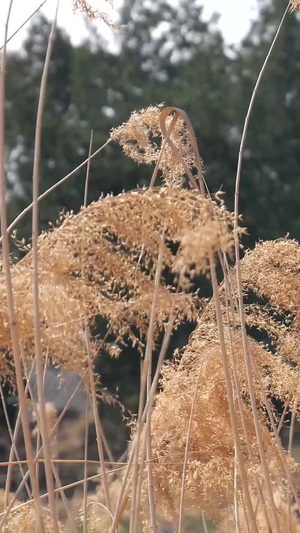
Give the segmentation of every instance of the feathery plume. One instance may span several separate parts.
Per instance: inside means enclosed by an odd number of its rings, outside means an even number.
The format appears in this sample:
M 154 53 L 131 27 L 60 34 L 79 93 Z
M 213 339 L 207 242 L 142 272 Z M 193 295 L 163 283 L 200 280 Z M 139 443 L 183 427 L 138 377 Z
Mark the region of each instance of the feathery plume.
M 73 8 L 73 12 L 79 12 L 83 13 L 88 16 L 91 20 L 99 19 L 103 21 L 106 25 L 114 29 L 119 29 L 119 25 L 114 23 L 109 19 L 108 15 L 104 12 L 94 8 L 85 0 L 72 0 Z M 112 7 L 113 3 L 112 0 L 106 0 Z

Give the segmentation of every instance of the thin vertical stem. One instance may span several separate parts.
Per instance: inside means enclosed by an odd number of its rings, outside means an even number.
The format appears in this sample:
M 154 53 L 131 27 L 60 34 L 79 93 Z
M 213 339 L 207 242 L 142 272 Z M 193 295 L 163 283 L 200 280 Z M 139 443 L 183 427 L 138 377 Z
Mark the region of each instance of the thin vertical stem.
M 239 196 L 243 155 L 247 134 L 250 117 L 259 86 L 269 59 L 275 44 L 285 18 L 289 10 L 289 5 L 288 5 L 281 20 L 269 50 L 257 79 L 251 98 L 246 116 L 240 145 L 237 169 L 236 180 L 234 203 L 234 231 L 236 264 L 236 271 L 239 306 L 239 314 L 241 327 L 244 357 L 248 384 L 254 422 L 258 443 L 262 467 L 265 479 L 267 492 L 270 502 L 273 524 L 276 532 L 279 533 L 280 529 L 276 508 L 274 502 L 271 484 L 262 441 L 255 397 L 247 336 L 244 312 L 242 284 L 239 241 L 238 237 L 239 213 Z
M 9 244 L 7 230 L 6 188 L 5 161 L 5 86 L 6 64 L 6 45 L 8 34 L 8 26 L 12 4 L 11 0 L 5 25 L 4 46 L 2 55 L 0 79 L 0 208 L 2 243 L 2 255 L 8 305 L 9 322 L 12 344 L 12 349 L 15 366 L 16 379 L 20 406 L 24 440 L 34 499 L 36 522 L 40 533 L 44 533 L 44 526 L 38 485 L 34 467 L 30 435 L 27 408 L 27 404 L 24 389 L 21 355 L 14 303 L 12 282 L 10 268 L 10 261 Z
M 182 529 L 183 521 L 184 499 L 184 494 L 186 477 L 188 464 L 188 454 L 191 435 L 192 425 L 195 408 L 197 394 L 201 375 L 204 362 L 204 358 L 202 356 L 200 367 L 198 374 L 194 392 L 192 400 L 191 409 L 187 434 L 185 450 L 183 466 L 182 479 L 181 491 L 180 498 L 179 517 L 178 524 L 178 533 L 181 533 Z
M 89 424 L 89 392 L 87 389 L 86 396 L 85 419 L 85 430 L 84 453 L 84 473 L 83 496 L 83 506 L 84 512 L 83 523 L 83 527 L 84 533 L 87 533 L 87 484 L 88 462 L 87 463 L 88 456 L 88 446 Z
M 13 467 L 11 463 L 14 458 L 14 452 L 15 450 L 13 446 L 11 446 L 9 457 L 9 463 L 10 463 L 8 467 L 6 481 L 5 488 L 4 507 L 6 508 L 9 504 L 9 497 Z M 19 408 L 18 412 L 13 433 L 13 441 L 16 445 L 21 422 L 21 419 L 20 415 L 21 413 Z M 34 369 L 34 363 L 33 363 L 30 370 L 29 375 L 29 380 L 31 376 Z M 25 389 L 25 397 L 28 389 L 28 378 L 27 383 Z M 28 476 L 28 470 L 25 476 L 27 481 Z M 1 528 L 1 522 L 0 524 L 0 530 Z M 27 482 L 25 480 L 26 486 Z
M 86 174 L 85 186 L 84 197 L 84 207 L 87 207 L 88 193 L 89 178 L 90 168 L 91 155 L 93 140 L 93 130 L 91 130 L 90 140 L 89 147 L 88 158 Z
M 296 411 L 295 406 L 294 409 L 292 411 L 291 422 L 289 430 L 289 439 L 288 450 L 290 455 L 292 454 L 293 444 L 294 432 L 296 417 Z
M 153 411 L 149 410 L 147 415 L 146 430 L 146 436 L 147 458 L 148 487 L 148 495 L 150 515 L 151 532 L 156 533 L 157 529 L 156 518 L 156 514 L 154 492 L 153 484 L 152 461 L 151 426 L 151 415 Z M 151 378 L 152 364 L 152 360 L 150 360 L 150 364 L 148 369 L 147 384 L 147 398 L 149 398 L 151 387 Z
M 48 432 L 43 381 L 43 370 L 41 341 L 40 322 L 39 295 L 38 266 L 38 207 L 39 185 L 39 171 L 41 154 L 42 124 L 45 103 L 47 83 L 56 27 L 58 8 L 58 2 L 54 19 L 51 29 L 44 66 L 41 83 L 36 123 L 35 138 L 33 176 L 33 200 L 32 223 L 32 248 L 33 270 L 33 302 L 34 324 L 35 355 L 37 379 L 38 399 L 40 407 L 40 428 L 44 450 L 46 483 L 49 496 L 49 507 L 52 521 L 52 525 L 54 533 L 58 533 L 59 529 L 54 491 L 54 487 L 51 463 L 51 452 Z
M 294 431 L 296 416 L 296 405 L 294 405 L 294 409 L 292 411 L 291 421 L 289 431 L 289 436 L 288 451 L 290 455 L 292 455 L 293 443 Z M 287 511 L 288 517 L 287 515 L 288 523 L 288 529 L 289 533 L 290 533 L 291 529 L 291 503 L 289 495 L 288 497 L 287 507 Z
M 5 400 L 1 383 L 0 384 L 0 392 L 2 405 L 5 418 L 7 427 L 11 442 L 11 449 L 12 447 L 14 453 L 17 460 L 18 461 L 20 461 L 20 459 L 14 438 L 14 437 L 9 419 L 5 402 Z M 23 467 L 21 463 L 18 464 L 19 468 L 22 478 L 24 478 L 25 474 Z M 25 485 L 27 493 L 29 498 L 31 498 L 31 493 L 27 482 Z M 7 503 L 9 498 L 9 497 L 9 493 L 7 496 Z
M 239 489 L 238 470 L 238 465 L 237 452 L 235 447 L 234 471 L 234 513 L 235 517 L 236 533 L 240 533 L 240 524 L 239 513 L 238 494 Z
M 174 304 L 173 304 L 164 337 L 157 364 L 156 370 L 147 401 L 141 420 L 142 424 L 145 423 L 148 411 L 153 409 L 152 408 L 159 378 L 161 368 L 167 352 L 173 328 L 175 316 L 174 315 Z M 126 489 L 127 483 L 137 444 L 136 439 L 134 439 L 132 445 L 125 474 L 122 483 L 121 489 L 120 489 L 116 506 L 112 528 L 113 532 L 118 525 L 118 521 L 122 511 L 122 505 L 126 498 L 123 494 L 127 494 Z
M 92 364 L 92 359 L 90 345 L 90 341 L 89 332 L 87 326 L 85 326 L 86 346 L 88 358 L 88 362 L 89 380 L 90 385 L 95 426 L 96 430 L 97 442 L 100 464 L 102 475 L 102 479 L 107 509 L 111 512 L 111 505 L 108 484 L 105 463 L 103 444 L 103 432 L 101 423 L 99 417 L 97 402 L 96 388 L 95 386 L 93 369 Z
M 248 483 L 241 446 L 235 411 L 232 386 L 227 357 L 222 316 L 218 286 L 214 263 L 213 255 L 211 251 L 210 256 L 210 267 L 213 291 L 214 298 L 215 302 L 217 322 L 219 335 L 221 355 L 226 388 L 229 412 L 237 456 L 244 495 L 246 507 L 249 514 L 249 519 L 253 533 L 258 533 L 257 525 L 250 495 Z
M 202 514 L 202 520 L 204 531 L 206 533 L 208 533 L 208 531 L 205 517 L 203 513 Z
M 143 367 L 141 374 L 141 384 L 140 393 L 138 414 L 136 436 L 136 443 L 134 469 L 132 487 L 132 494 L 130 518 L 130 533 L 135 533 L 137 530 L 137 526 L 139 506 L 140 494 L 137 493 L 139 470 L 140 468 L 140 476 L 143 476 L 143 462 L 142 460 L 139 466 L 139 455 L 140 441 L 142 429 L 142 422 L 141 420 L 144 408 L 144 403 L 148 371 L 152 354 L 156 315 L 156 310 L 160 285 L 161 274 L 163 265 L 164 233 L 164 231 L 160 243 L 154 286 L 154 292 L 152 302 L 151 311 L 147 336 L 147 340 L 145 352 L 145 357 Z
M 288 464 L 285 452 L 284 452 L 277 428 L 274 419 L 270 403 L 266 395 L 256 362 L 254 357 L 253 360 L 253 365 L 257 380 L 259 384 L 262 395 L 263 401 L 266 408 L 271 425 L 272 429 L 275 439 L 284 467 L 287 479 L 287 482 L 294 497 L 297 507 L 300 512 L 300 500 L 298 494 L 297 488 L 294 482 L 292 473 Z
M 83 377 L 79 383 L 78 383 L 73 392 L 70 396 L 63 409 L 60 415 L 56 421 L 54 425 L 49 434 L 49 438 L 50 440 L 57 428 L 64 416 L 67 409 L 77 392 L 82 383 L 83 379 L 86 375 L 88 371 L 86 370 Z M 17 489 L 14 493 L 13 497 L 10 502 L 0 523 L 0 531 L 1 531 L 8 516 L 8 514 L 13 506 L 18 496 L 29 476 L 29 471 L 27 471 L 23 479 Z M 43 450 L 42 445 L 38 452 L 38 453 L 35 457 L 34 461 L 37 461 L 39 458 Z M 44 498 L 44 495 L 40 496 Z M 33 469 L 34 467 L 34 462 L 33 463 Z M 17 421 L 18 424 L 18 418 Z M 28 461 L 28 456 L 27 459 Z M 29 465 L 29 460 L 28 463 Z
M 254 468 L 256 462 L 250 441 L 249 434 L 245 418 L 244 409 L 238 376 L 237 372 L 235 356 L 232 336 L 231 327 L 231 322 L 230 318 L 232 318 L 233 325 L 235 325 L 235 319 L 231 285 L 228 271 L 225 267 L 226 262 L 225 262 L 220 253 L 219 258 L 222 266 L 224 277 L 226 310 L 226 317 L 228 325 L 228 333 L 232 366 L 233 374 L 233 381 L 235 388 L 235 393 L 239 409 L 246 443 L 248 452 L 252 467 Z M 267 511 L 267 508 L 265 504 L 261 486 L 257 476 L 254 476 L 258 494 L 258 499 L 261 504 L 267 526 L 270 530 L 271 527 Z M 228 303 L 228 299 L 230 299 L 232 317 L 230 317 Z M 236 448 L 235 450 L 235 460 L 237 459 Z M 236 512 L 238 512 L 238 509 L 236 505 Z M 237 522 L 236 521 L 237 527 L 239 527 Z M 234 502 L 237 504 L 237 501 Z

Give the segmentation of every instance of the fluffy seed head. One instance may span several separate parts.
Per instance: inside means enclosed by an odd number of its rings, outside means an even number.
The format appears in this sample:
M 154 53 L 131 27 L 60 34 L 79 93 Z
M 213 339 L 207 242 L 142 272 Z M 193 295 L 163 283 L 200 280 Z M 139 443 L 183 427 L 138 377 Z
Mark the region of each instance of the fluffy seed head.
M 290 1 L 291 7 L 291 11 L 296 11 L 300 10 L 300 0 L 292 0 Z

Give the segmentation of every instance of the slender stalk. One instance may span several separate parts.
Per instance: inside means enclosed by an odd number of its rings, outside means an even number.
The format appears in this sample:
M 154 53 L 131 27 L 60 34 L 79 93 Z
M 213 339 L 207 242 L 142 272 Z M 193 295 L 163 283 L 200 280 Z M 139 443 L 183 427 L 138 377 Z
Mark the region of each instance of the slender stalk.
M 253 386 L 253 382 L 250 359 L 246 330 L 245 318 L 243 308 L 242 278 L 241 277 L 240 252 L 238 234 L 239 200 L 239 196 L 243 155 L 247 134 L 249 122 L 252 110 L 259 86 L 267 65 L 269 59 L 275 44 L 284 20 L 289 10 L 289 5 L 288 5 L 281 20 L 267 55 L 257 79 L 250 101 L 246 116 L 240 145 L 237 169 L 236 180 L 234 204 L 234 236 L 235 242 L 236 270 L 238 293 L 239 309 L 245 365 L 255 428 L 259 447 L 261 462 L 266 484 L 267 491 L 270 502 L 272 518 L 275 531 L 279 533 L 280 529 L 278 519 L 276 508 L 274 502 L 270 480 L 261 436 L 256 404 L 256 400 Z
M 144 424 L 147 416 L 147 413 L 152 410 L 155 395 L 162 365 L 166 356 L 167 351 L 172 333 L 175 319 L 174 308 L 174 302 L 170 312 L 168 323 L 165 332 L 164 337 L 159 356 L 154 377 L 152 383 L 147 401 L 143 413 L 141 420 L 142 424 Z M 124 495 L 126 492 L 127 481 L 129 476 L 129 472 L 132 464 L 137 443 L 135 438 L 132 443 L 131 450 L 126 470 L 119 493 L 113 520 L 112 529 L 113 532 L 118 525 L 118 521 L 121 513 L 122 505 L 126 498 Z M 176 294 L 179 289 L 179 282 L 176 291 Z
M 152 409 L 153 404 L 162 365 L 166 355 L 172 332 L 174 323 L 174 303 L 173 305 L 168 323 L 165 333 L 158 361 L 154 378 L 151 387 L 147 401 L 142 417 L 142 423 L 145 422 L 148 411 Z M 123 479 L 122 486 L 119 492 L 117 503 L 114 516 L 114 520 L 112 526 L 112 532 L 118 526 L 118 522 L 122 506 L 122 502 L 125 500 L 124 495 L 126 493 L 126 489 L 129 473 L 133 460 L 135 452 L 136 446 L 136 440 L 134 440 L 132 444 L 131 451 L 124 478 Z
M 164 152 L 169 140 L 170 135 L 174 128 L 179 117 L 177 114 L 173 116 L 166 135 L 163 141 L 159 155 L 158 159 L 155 166 L 151 179 L 149 187 L 151 190 L 154 186 L 155 182 L 157 178 L 159 167 Z
M 77 481 L 54 489 L 54 493 L 57 494 L 67 490 L 71 488 L 74 488 L 80 486 L 84 483 L 84 479 L 82 479 Z M 32 499 L 14 507 L 14 511 L 17 511 L 23 508 L 31 505 L 35 501 Z M 94 475 L 87 478 L 87 481 L 95 481 L 102 477 L 102 473 L 99 473 Z M 112 474 L 113 475 L 127 468 L 123 466 L 116 469 L 109 471 L 108 474 Z M 48 497 L 48 493 L 47 493 L 40 495 L 40 499 L 44 499 Z M 0 513 L 0 518 L 7 514 L 6 510 L 5 512 Z M 0 531 L 2 531 L 1 528 Z
M 86 461 L 87 463 L 88 464 L 99 465 L 99 461 L 87 459 L 87 461 L 84 460 L 86 459 L 61 459 L 53 458 L 52 457 L 51 462 L 55 464 L 76 464 L 80 465 L 85 463 Z M 10 465 L 14 466 L 18 466 L 19 464 L 23 465 L 23 464 L 27 466 L 28 462 L 25 458 L 24 460 L 6 461 L 0 462 L 0 468 L 5 467 Z M 105 464 L 109 466 L 115 465 L 119 465 L 123 464 L 125 467 L 128 463 L 125 463 L 117 461 L 112 462 L 110 461 L 105 461 Z M 40 463 L 41 463 L 45 462 L 43 458 L 40 458 L 35 460 Z
M 64 183 L 84 166 L 90 160 L 103 150 L 111 141 L 109 138 L 104 144 L 93 153 L 90 157 L 86 159 L 74 169 L 60 180 L 49 188 L 37 198 L 38 203 L 42 200 Z M 31 211 L 33 207 L 33 203 L 31 203 L 21 212 L 9 226 L 7 229 L 7 232 L 10 233 L 23 218 L 27 213 Z M 0 244 L 3 237 L 1 235 Z
M 7 474 L 5 488 L 4 507 L 6 508 L 9 504 L 9 496 L 11 483 L 12 473 L 12 469 L 15 447 L 11 446 L 9 457 Z M 21 419 L 20 414 L 20 410 L 19 408 L 17 418 L 15 424 L 13 435 L 13 441 L 16 446 L 16 444 L 20 427 Z M 34 369 L 34 363 L 33 363 L 30 370 L 29 375 L 29 380 L 31 376 Z M 25 396 L 27 395 L 28 385 L 28 379 L 25 389 Z M 26 475 L 28 476 L 28 471 Z M 27 460 L 26 463 L 27 465 Z M 26 484 L 27 486 L 27 481 Z
M 224 376 L 230 417 L 239 467 L 246 507 L 249 514 L 249 520 L 251 524 L 251 530 L 256 533 L 258 533 L 257 525 L 249 490 L 248 483 L 241 446 L 235 411 L 232 387 L 228 364 L 224 334 L 222 316 L 218 286 L 213 257 L 212 253 L 210 253 L 210 267 L 214 298 L 215 302 L 217 322 L 219 335 L 221 353 Z
M 289 430 L 289 437 L 288 450 L 290 455 L 292 455 L 293 444 L 294 432 L 296 417 L 296 409 L 294 406 L 294 409 L 292 411 L 291 422 Z
M 12 343 L 13 359 L 14 357 L 16 379 L 20 406 L 23 431 L 26 453 L 28 460 L 28 465 L 30 473 L 31 483 L 34 499 L 36 522 L 40 533 L 44 533 L 44 526 L 41 507 L 38 484 L 35 474 L 28 419 L 27 406 L 23 383 L 23 376 L 20 347 L 14 303 L 12 283 L 10 268 L 9 243 L 8 239 L 7 228 L 6 191 L 5 158 L 5 85 L 6 63 L 6 44 L 8 33 L 8 26 L 12 4 L 11 0 L 9 7 L 5 28 L 4 45 L 1 64 L 0 83 L 0 208 L 2 243 L 2 254 L 9 314 L 9 321 Z
M 5 512 L 0 514 L 0 517 L 3 516 L 2 520 L 0 523 L 0 532 L 6 519 L 18 496 L 29 476 L 29 471 L 27 471 L 22 481 L 17 489 L 14 493 L 13 497 L 10 502 Z M 84 378 L 88 371 L 86 370 L 83 377 L 79 383 L 78 383 L 73 392 L 70 396 L 63 409 L 60 415 L 56 421 L 53 427 L 49 433 L 49 438 L 50 440 L 62 419 L 63 418 L 68 407 L 75 395 L 81 385 Z M 33 469 L 35 463 L 39 458 L 43 450 L 43 447 L 41 447 L 38 452 L 34 460 L 33 465 Z M 28 456 L 27 457 L 27 462 L 29 466 Z
M 290 455 L 292 455 L 293 445 L 294 430 L 296 418 L 296 405 L 294 405 L 294 409 L 292 410 L 292 414 L 290 426 L 289 431 L 289 436 L 288 451 Z M 289 533 L 290 533 L 291 529 L 291 505 L 290 496 L 287 503 L 287 509 L 288 529 Z
M 34 396 L 31 385 L 29 379 L 27 382 L 31 398 L 32 398 L 33 408 L 37 422 L 38 429 L 37 442 L 37 452 L 38 454 L 40 439 L 40 423 L 41 425 L 40 417 L 40 413 L 35 400 L 34 401 Z M 74 520 L 72 515 L 70 511 L 69 505 L 66 498 L 63 489 L 60 493 L 69 520 L 72 525 L 73 533 L 76 533 L 76 528 Z M 58 487 L 61 488 L 62 486 L 55 463 L 51 458 L 51 468 Z M 36 468 L 37 476 L 39 471 L 38 467 L 42 461 L 36 461 Z M 44 457 L 43 464 L 45 464 L 46 460 Z M 49 443 L 51 441 L 49 435 Z M 45 373 L 44 376 L 45 378 Z
M 6 423 L 11 442 L 11 447 L 18 461 L 19 468 L 22 478 L 24 478 L 25 474 L 21 462 L 20 464 L 19 456 L 11 426 L 9 419 L 5 402 L 5 400 L 1 383 L 0 384 L 0 393 L 3 410 Z M 27 493 L 29 498 L 31 497 L 31 493 L 27 483 L 25 484 Z M 6 506 L 9 498 L 9 493 L 6 502 Z
M 226 310 L 226 317 L 228 325 L 228 333 L 232 366 L 233 374 L 233 381 L 235 388 L 235 393 L 239 408 L 246 445 L 252 467 L 255 468 L 256 461 L 250 441 L 249 434 L 245 418 L 244 409 L 236 365 L 235 355 L 231 329 L 231 320 L 234 327 L 235 325 L 235 317 L 231 284 L 229 274 L 227 268 L 225 267 L 226 263 L 220 253 L 219 258 L 221 263 L 224 276 Z M 271 527 L 260 482 L 257 476 L 255 476 L 255 482 L 258 494 L 258 500 L 261 504 L 264 514 L 267 526 L 270 530 Z M 228 300 L 230 300 L 232 316 L 230 318 Z M 239 527 L 238 522 L 239 522 L 238 517 L 236 514 L 237 519 L 236 523 L 236 527 Z M 237 500 L 235 509 L 238 514 Z M 235 461 L 237 458 L 236 449 L 235 451 Z M 236 306 L 238 310 L 238 302 Z M 256 518 L 256 511 L 255 516 Z
M 152 461 L 151 424 L 151 417 L 152 411 L 148 411 L 147 417 L 146 428 L 146 450 L 147 462 L 148 484 L 148 495 L 150 515 L 151 532 L 156 533 L 157 529 L 156 518 L 156 514 L 154 492 L 153 484 Z M 151 386 L 152 361 L 150 358 L 150 363 L 148 368 L 147 385 L 147 397 L 149 397 Z
M 253 107 L 257 94 L 260 84 L 270 57 L 280 32 L 281 28 L 286 17 L 289 11 L 290 3 L 289 1 L 288 4 L 283 15 L 276 32 L 259 74 L 252 93 L 244 124 L 239 151 L 237 170 L 236 178 L 235 197 L 234 216 L 235 214 L 235 231 L 237 231 L 238 225 L 238 215 L 239 195 L 241 176 L 242 165 L 243 159 L 244 149 L 246 141 L 249 123 Z
M 202 520 L 204 531 L 206 533 L 208 533 L 208 531 L 205 517 L 203 513 L 202 514 Z
M 240 526 L 239 511 L 238 494 L 239 488 L 238 471 L 238 467 L 237 452 L 235 447 L 234 473 L 234 515 L 236 527 L 236 533 L 240 533 Z
M 152 302 L 147 338 L 143 368 L 141 375 L 141 383 L 138 414 L 136 436 L 136 444 L 133 476 L 132 489 L 132 494 L 130 518 L 130 533 L 135 533 L 137 529 L 140 494 L 137 493 L 139 468 L 141 477 L 143 474 L 143 461 L 139 462 L 139 457 L 140 441 L 142 429 L 142 422 L 141 420 L 144 408 L 144 401 L 146 389 L 148 370 L 152 356 L 157 303 L 160 285 L 161 274 L 163 265 L 164 233 L 163 233 L 160 244 L 154 284 L 154 292 Z
M 280 432 L 283 426 L 284 420 L 287 410 L 288 409 L 291 395 L 290 394 L 285 404 L 284 409 L 279 422 L 277 430 L 278 434 L 280 434 Z M 273 440 L 270 451 L 268 454 L 268 468 L 269 466 L 272 458 L 272 454 L 275 448 L 276 441 L 274 440 Z M 259 497 L 258 499 L 255 508 L 255 516 L 257 515 L 259 503 Z M 264 481 L 263 479 L 262 481 L 261 488 L 263 487 Z
M 84 533 L 87 533 L 87 491 L 88 457 L 88 445 L 89 423 L 89 395 L 87 390 L 86 396 L 85 419 L 85 430 L 84 453 L 84 474 L 83 497 L 83 507 L 84 511 L 83 526 Z
M 197 394 L 201 375 L 204 362 L 204 358 L 202 357 L 196 383 L 192 401 L 187 434 L 185 450 L 183 467 L 182 478 L 181 492 L 180 497 L 179 516 L 178 525 L 178 533 L 181 533 L 183 524 L 184 498 L 184 494 L 186 477 L 188 464 L 188 454 L 191 435 L 193 418 L 194 414 Z
M 85 188 L 84 195 L 84 207 L 87 207 L 88 195 L 89 176 L 90 170 L 91 153 L 93 141 L 93 130 L 91 130 L 90 140 L 89 147 L 88 158 L 86 174 Z
M 69 523 L 68 531 L 70 531 L 70 533 L 77 533 L 78 531 L 73 515 L 70 508 L 70 504 L 67 499 L 61 482 L 58 473 L 57 469 L 54 463 L 52 461 L 52 469 L 53 473 L 59 493 L 63 502 L 67 515 Z

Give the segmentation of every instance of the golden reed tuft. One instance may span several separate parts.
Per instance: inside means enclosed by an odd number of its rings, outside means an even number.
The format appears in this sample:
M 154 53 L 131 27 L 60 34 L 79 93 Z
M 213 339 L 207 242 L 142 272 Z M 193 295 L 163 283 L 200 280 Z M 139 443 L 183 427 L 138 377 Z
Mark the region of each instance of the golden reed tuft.
M 236 531 L 236 526 L 232 516 L 234 501 L 234 481 L 235 447 L 228 406 L 221 360 L 219 333 L 216 323 L 215 304 L 213 299 L 204 309 L 181 359 L 165 366 L 161 383 L 162 391 L 158 396 L 152 418 L 152 471 L 157 505 L 161 514 L 175 521 L 179 507 L 182 479 L 182 473 L 192 401 L 197 386 L 197 391 L 189 449 L 184 501 L 186 510 L 202 512 L 216 520 L 222 531 Z M 258 244 L 254 251 L 247 253 L 242 261 L 242 273 L 249 347 L 252 359 L 255 363 L 267 395 L 284 403 L 288 401 L 299 417 L 300 394 L 299 341 L 300 278 L 299 274 L 300 248 L 297 242 L 286 240 Z M 258 509 L 259 532 L 267 532 L 266 513 L 271 524 L 271 513 L 267 497 L 262 509 L 257 496 L 255 482 L 264 483 L 249 396 L 249 391 L 244 363 L 243 347 L 236 304 L 234 269 L 230 275 L 233 294 L 227 295 L 224 283 L 220 288 L 221 306 L 223 317 L 226 347 L 231 375 L 234 381 L 233 356 L 243 404 L 243 414 L 248 436 L 246 440 L 240 412 L 235 398 L 238 429 L 242 445 L 243 459 L 253 500 Z M 270 464 L 269 471 L 274 490 L 274 499 L 280 523 L 284 524 L 287 520 L 289 493 L 286 484 L 282 460 L 266 415 L 264 401 L 259 382 L 254 376 L 254 387 L 264 448 Z M 268 346 L 251 337 L 259 332 L 264 332 L 269 342 Z M 293 532 L 299 531 L 299 525 L 293 514 L 290 519 L 294 524 Z M 239 490 L 238 504 L 243 515 L 243 500 Z M 252 304 L 250 298 L 257 295 L 257 301 Z M 288 457 L 290 468 L 294 468 L 292 459 Z M 253 457 L 249 455 L 249 443 Z M 241 531 L 247 531 L 245 523 Z M 276 420 L 276 413 L 273 407 L 273 414 Z
M 206 217 L 207 201 L 202 202 L 188 191 L 163 188 L 149 191 L 142 190 L 102 199 L 83 210 L 76 216 L 67 216 L 61 225 L 51 232 L 41 235 L 38 240 L 41 323 L 41 333 L 43 352 L 48 353 L 58 365 L 82 374 L 86 366 L 86 358 L 84 336 L 84 320 L 93 328 L 97 314 L 103 316 L 108 322 L 107 331 L 115 335 L 117 343 L 122 346 L 125 336 L 142 349 L 151 310 L 151 300 L 148 295 L 153 293 L 155 271 L 160 240 L 163 230 L 169 243 L 173 241 L 179 242 L 188 227 L 193 227 L 196 211 L 200 217 Z M 20 339 L 24 356 L 31 357 L 34 349 L 31 266 L 32 260 L 30 251 L 21 261 L 12 267 L 12 280 Z M 174 303 L 177 325 L 184 319 L 193 320 L 197 317 L 200 301 L 194 294 L 177 293 L 162 279 L 158 300 L 157 317 L 157 328 L 163 328 Z M 0 336 L 3 355 L 11 350 L 11 345 L 4 275 L 0 273 Z M 172 268 L 175 258 L 170 247 L 164 246 L 164 266 Z M 95 353 L 102 348 L 109 349 L 116 356 L 119 352 L 99 338 L 94 346 Z M 6 360 L 4 356 L 2 362 L 4 374 L 9 372 L 9 366 L 5 367 Z
M 37 529 L 37 525 L 35 515 L 34 507 L 31 505 L 18 510 L 12 509 L 7 520 L 6 526 L 4 528 L 5 533 L 15 533 L 19 532 L 30 533 L 36 533 Z M 44 508 L 43 511 L 44 529 L 45 533 L 53 533 L 53 526 L 51 518 L 48 509 Z M 59 533 L 66 533 L 67 531 L 63 524 L 59 522 L 58 525 L 59 529 Z

